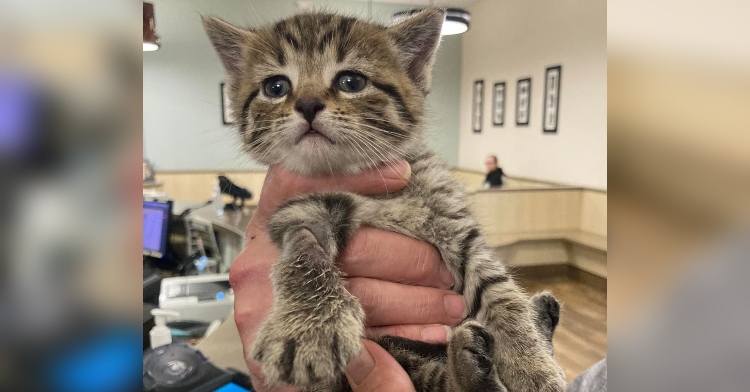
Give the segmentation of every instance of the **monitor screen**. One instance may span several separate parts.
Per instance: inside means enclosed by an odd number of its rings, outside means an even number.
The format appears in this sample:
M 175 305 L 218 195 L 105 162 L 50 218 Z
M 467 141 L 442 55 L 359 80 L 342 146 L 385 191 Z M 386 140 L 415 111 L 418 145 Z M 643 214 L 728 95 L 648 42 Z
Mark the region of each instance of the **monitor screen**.
M 171 202 L 167 201 L 151 201 L 143 200 L 143 255 L 161 259 L 166 257 L 167 250 L 169 222 L 171 211 Z
M 33 152 L 35 145 L 39 140 L 40 117 L 44 115 L 41 110 L 40 94 L 33 82 L 17 74 L 6 74 L 0 69 L 0 160 L 5 160 L 9 162 L 26 158 L 29 153 Z

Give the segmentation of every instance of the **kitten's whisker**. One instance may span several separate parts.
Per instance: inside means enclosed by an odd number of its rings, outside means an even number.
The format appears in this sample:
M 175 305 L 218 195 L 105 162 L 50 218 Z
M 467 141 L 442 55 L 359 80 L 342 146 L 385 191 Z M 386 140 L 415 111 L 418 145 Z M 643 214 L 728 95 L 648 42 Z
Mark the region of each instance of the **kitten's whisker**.
M 353 132 L 356 132 L 364 136 L 369 137 L 373 139 L 378 142 L 384 143 L 384 144 L 388 145 L 388 147 L 394 150 L 400 154 L 405 156 L 406 157 L 410 157 L 410 155 L 405 152 L 399 148 L 400 147 L 394 145 L 390 142 L 378 136 L 377 134 L 367 133 L 357 129 L 352 129 Z
M 359 149 L 362 153 L 362 157 L 370 161 L 376 169 L 380 175 L 386 187 L 386 192 L 388 192 L 387 184 L 382 172 L 379 168 L 379 165 L 371 158 L 365 153 L 364 149 L 360 147 Z M 360 144 L 357 140 L 353 139 L 349 139 L 349 140 L 354 142 L 355 145 L 360 146 Z M 347 136 L 355 137 L 355 134 L 351 134 Z
M 370 150 L 383 162 L 388 162 L 394 160 L 385 156 L 380 152 L 378 150 L 374 143 L 365 139 L 362 135 L 358 135 L 359 138 L 364 141 L 369 150 Z M 412 185 L 407 181 L 401 180 L 408 189 L 412 189 Z M 376 166 L 377 170 L 380 172 L 379 166 Z M 352 134 L 353 137 L 356 134 Z M 382 171 L 381 174 L 382 177 Z
M 258 158 L 258 161 L 262 161 L 274 148 L 284 140 L 283 138 L 266 138 L 263 147 L 258 146 L 257 148 L 264 148 L 265 150 L 263 154 Z
M 354 132 L 349 136 L 356 136 L 365 143 L 369 150 L 370 150 L 384 162 L 390 161 L 393 159 L 389 159 L 380 152 L 378 150 L 374 143 L 365 139 L 365 136 L 373 136 L 361 132 L 361 131 L 349 129 Z M 403 182 L 407 188 L 412 189 L 412 185 L 407 181 L 403 181 Z M 402 153 L 404 152 L 399 152 L 401 156 L 409 157 L 408 154 Z M 393 146 L 388 146 L 391 148 L 396 148 Z
M 357 122 L 350 120 L 346 120 L 346 122 L 353 124 L 370 128 L 387 134 L 392 135 L 395 137 L 403 138 L 403 139 L 407 138 L 407 136 L 398 134 L 391 131 L 389 131 L 367 124 L 365 124 Z

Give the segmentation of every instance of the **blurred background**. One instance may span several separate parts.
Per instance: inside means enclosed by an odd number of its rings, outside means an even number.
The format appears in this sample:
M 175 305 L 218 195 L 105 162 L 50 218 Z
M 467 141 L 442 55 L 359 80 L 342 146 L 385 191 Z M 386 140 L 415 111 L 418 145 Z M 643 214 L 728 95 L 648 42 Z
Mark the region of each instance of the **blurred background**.
M 741 0 L 677 0 L 543 1 L 478 0 L 435 3 L 464 10 L 471 16 L 466 33 L 445 37 L 436 65 L 436 87 L 429 104 L 436 119 L 429 126 L 435 147 L 472 194 L 474 206 L 499 252 L 516 268 L 528 290 L 551 289 L 565 304 L 555 344 L 570 381 L 605 355 L 613 367 L 610 386 L 616 390 L 747 390 L 750 384 L 745 370 L 750 348 L 747 332 L 748 214 L 750 210 L 750 71 L 750 4 Z M 388 22 L 396 12 L 429 5 L 430 1 L 388 3 L 347 1 L 152 1 L 156 51 L 144 53 L 148 23 L 138 2 L 109 0 L 89 1 L 10 0 L 0 4 L 0 277 L 0 390 L 109 391 L 140 389 L 142 357 L 154 319 L 146 309 L 158 308 L 162 280 L 197 275 L 206 267 L 220 275 L 243 242 L 236 237 L 253 212 L 254 197 L 237 197 L 242 208 L 227 207 L 237 195 L 222 195 L 219 174 L 253 195 L 260 190 L 265 169 L 238 155 L 231 125 L 224 124 L 220 66 L 201 31 L 198 14 L 209 13 L 252 27 L 314 5 Z M 163 265 L 165 249 L 145 249 L 143 219 L 167 205 L 169 215 L 183 218 L 171 237 L 182 247 L 176 263 Z M 561 66 L 554 133 L 543 117 L 547 96 L 548 67 Z M 502 187 L 484 190 L 486 157 L 495 154 L 504 173 Z M 530 77 L 529 125 L 518 124 L 518 80 Z M 473 103 L 479 95 L 483 104 L 477 123 Z M 213 355 L 223 366 L 236 359 Z M 504 107 L 496 98 L 504 81 Z M 214 279 L 211 294 L 223 292 Z M 188 230 L 201 234 L 190 243 Z M 143 270 L 143 286 L 136 285 Z
M 749 28 L 744 16 L 750 14 L 750 3 L 743 1 L 630 1 L 612 0 L 608 2 L 608 177 L 612 196 L 609 201 L 610 245 L 608 292 L 609 361 L 612 374 L 608 385 L 614 390 L 747 390 L 750 379 L 739 363 L 747 363 L 750 341 L 742 330 L 748 321 L 746 299 L 750 297 L 749 285 L 739 276 L 746 276 L 749 256 L 747 227 L 750 208 L 750 126 L 747 115 L 750 104 L 750 57 Z
M 0 2 L 0 205 L 0 343 L 0 391 L 75 391 L 132 390 L 140 385 L 140 291 L 138 285 L 140 234 L 140 182 L 136 168 L 140 166 L 142 81 L 140 39 L 140 5 L 126 1 L 31 1 Z

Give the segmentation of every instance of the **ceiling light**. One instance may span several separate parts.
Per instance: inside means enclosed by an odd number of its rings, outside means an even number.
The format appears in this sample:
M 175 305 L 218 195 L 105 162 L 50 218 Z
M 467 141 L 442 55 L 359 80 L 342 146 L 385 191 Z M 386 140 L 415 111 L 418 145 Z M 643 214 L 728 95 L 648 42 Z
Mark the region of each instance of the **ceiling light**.
M 159 49 L 159 46 L 160 45 L 151 43 L 143 42 L 143 51 L 155 51 Z
M 463 9 L 453 8 L 448 8 L 446 11 L 446 17 L 442 26 L 441 35 L 452 35 L 464 33 L 469 29 L 469 23 L 471 18 L 469 13 Z M 395 13 L 393 19 L 394 23 L 398 23 L 410 16 L 421 11 L 421 9 L 404 11 Z
M 143 51 L 154 51 L 159 49 L 159 37 L 156 35 L 154 5 L 151 3 L 143 2 Z

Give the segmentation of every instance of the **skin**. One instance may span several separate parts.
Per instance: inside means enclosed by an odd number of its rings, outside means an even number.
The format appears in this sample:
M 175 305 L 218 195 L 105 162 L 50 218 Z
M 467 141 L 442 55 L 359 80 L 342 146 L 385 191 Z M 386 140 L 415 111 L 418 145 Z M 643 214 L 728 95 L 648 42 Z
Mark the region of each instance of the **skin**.
M 487 172 L 489 173 L 498 168 L 497 161 L 497 160 L 494 156 L 490 156 L 486 158 L 485 163 L 485 167 Z
M 449 336 L 447 326 L 455 326 L 460 322 L 465 311 L 464 298 L 449 290 L 453 283 L 449 274 L 436 249 L 429 245 L 398 234 L 371 228 L 361 228 L 338 257 L 339 266 L 347 275 L 346 289 L 360 300 L 367 317 L 367 336 L 392 335 L 432 342 L 445 342 Z M 266 223 L 278 206 L 285 200 L 301 194 L 326 191 L 346 191 L 367 195 L 385 194 L 403 188 L 410 178 L 410 168 L 406 162 L 400 161 L 354 175 L 311 178 L 300 177 L 278 166 L 270 168 L 260 196 L 258 208 L 247 228 L 247 245 L 236 259 L 230 272 L 230 279 L 235 295 L 235 320 L 245 349 L 251 347 L 257 331 L 272 305 L 273 297 L 269 275 L 271 267 L 279 255 L 279 250 L 268 237 Z M 387 385 L 389 391 L 414 391 L 408 375 L 388 353 L 373 342 L 364 339 L 364 346 L 358 357 L 351 361 L 346 372 L 355 391 L 377 391 Z M 254 384 L 259 392 L 295 391 L 291 388 L 266 389 L 263 383 L 263 376 L 258 363 L 248 359 L 248 366 Z

